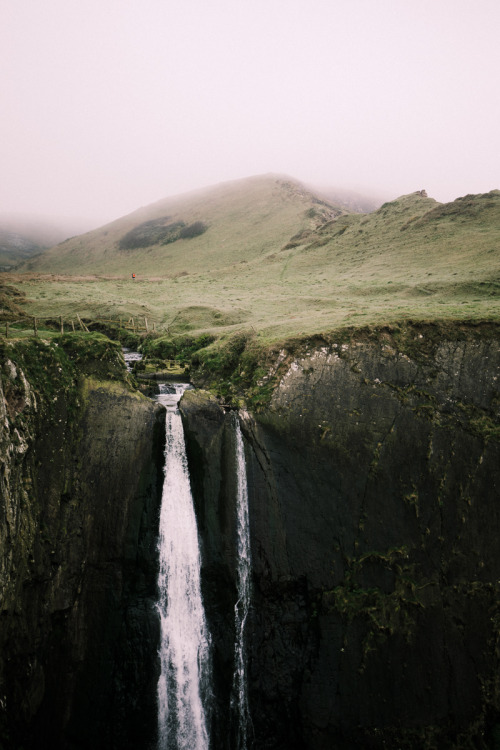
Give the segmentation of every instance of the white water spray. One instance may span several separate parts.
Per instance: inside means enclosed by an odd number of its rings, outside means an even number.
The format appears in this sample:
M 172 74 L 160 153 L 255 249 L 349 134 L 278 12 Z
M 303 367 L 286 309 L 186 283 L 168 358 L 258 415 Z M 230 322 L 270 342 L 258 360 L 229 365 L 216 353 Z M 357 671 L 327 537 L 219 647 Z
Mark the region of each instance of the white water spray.
M 235 608 L 235 662 L 232 691 L 231 704 L 233 715 L 237 722 L 235 750 L 246 750 L 247 746 L 250 721 L 248 698 L 245 628 L 250 605 L 251 593 L 251 564 L 248 495 L 243 439 L 237 413 L 233 412 L 236 449 L 237 509 L 237 542 L 238 564 L 237 570 L 238 592 L 238 598 Z
M 161 673 L 158 684 L 158 750 L 208 750 L 209 742 L 204 702 L 209 695 L 210 667 L 210 640 L 203 607 L 200 585 L 200 558 L 197 528 L 188 472 L 183 427 L 177 404 L 186 386 L 179 383 L 171 386 L 160 386 L 161 392 L 158 400 L 167 407 L 166 422 L 165 474 L 161 506 L 159 544 L 158 608 L 161 624 L 161 643 L 160 647 Z

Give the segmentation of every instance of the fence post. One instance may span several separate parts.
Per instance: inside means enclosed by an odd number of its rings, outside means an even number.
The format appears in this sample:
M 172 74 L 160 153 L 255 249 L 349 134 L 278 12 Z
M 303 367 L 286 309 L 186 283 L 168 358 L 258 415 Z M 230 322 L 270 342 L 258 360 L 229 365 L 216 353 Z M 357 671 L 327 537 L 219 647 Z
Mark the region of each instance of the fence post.
M 145 321 L 146 333 L 148 333 L 148 324 L 147 317 L 144 318 Z
M 63 319 L 61 315 L 60 318 L 60 333 L 63 334 L 64 334 L 64 328 Z
M 77 313 L 77 318 L 80 325 L 82 329 L 83 330 L 87 332 L 89 332 L 89 331 L 87 327 L 83 322 L 78 314 Z
M 73 332 L 75 332 L 75 327 L 74 322 L 72 319 L 71 322 Z
M 34 336 L 37 337 L 38 335 L 37 324 L 37 320 L 36 316 L 33 320 L 34 332 Z

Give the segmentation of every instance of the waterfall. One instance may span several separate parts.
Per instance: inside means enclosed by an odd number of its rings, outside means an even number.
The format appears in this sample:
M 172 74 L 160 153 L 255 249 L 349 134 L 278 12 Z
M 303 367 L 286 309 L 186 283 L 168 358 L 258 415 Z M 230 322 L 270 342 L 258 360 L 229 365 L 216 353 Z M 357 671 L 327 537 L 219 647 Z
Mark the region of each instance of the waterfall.
M 236 743 L 235 750 L 247 750 L 247 743 L 250 718 L 249 714 L 246 657 L 245 626 L 249 610 L 251 593 L 251 563 L 248 500 L 247 482 L 243 440 L 238 415 L 234 411 L 233 416 L 236 450 L 236 468 L 237 490 L 236 506 L 237 514 L 237 553 L 238 557 L 237 572 L 238 598 L 235 607 L 235 659 L 231 703 L 233 716 L 236 721 Z
M 209 696 L 210 668 L 210 640 L 202 601 L 200 585 L 200 558 L 197 527 L 189 478 L 182 421 L 176 405 L 187 385 L 160 386 L 161 392 L 158 400 L 167 407 L 164 481 L 160 517 L 159 550 L 158 607 L 161 625 L 161 641 L 160 648 L 161 672 L 158 684 L 158 750 L 208 750 L 209 742 L 204 704 Z

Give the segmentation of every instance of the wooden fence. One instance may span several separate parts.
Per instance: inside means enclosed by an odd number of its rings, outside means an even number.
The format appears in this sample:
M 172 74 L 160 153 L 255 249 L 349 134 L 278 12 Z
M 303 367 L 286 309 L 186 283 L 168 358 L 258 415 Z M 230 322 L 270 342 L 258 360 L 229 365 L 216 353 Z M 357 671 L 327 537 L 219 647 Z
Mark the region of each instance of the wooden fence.
M 89 332 L 89 325 L 105 323 L 116 325 L 121 328 L 138 333 L 143 332 L 156 332 L 156 322 L 153 321 L 150 327 L 147 317 L 141 318 L 130 317 L 126 322 L 121 318 L 115 319 L 97 318 L 86 324 L 76 313 L 76 324 L 80 330 Z M 60 327 L 60 333 L 64 334 L 65 330 L 65 326 L 73 331 L 76 330 L 74 319 L 64 320 L 61 315 L 57 318 L 50 318 L 24 317 L 17 320 L 5 321 L 5 337 L 8 338 L 10 326 L 20 323 L 28 323 L 29 327 L 33 327 L 35 337 L 38 337 L 38 327 L 41 322 L 57 320 Z M 140 320 L 145 320 L 142 326 Z
M 99 317 L 93 322 L 98 323 L 110 323 L 117 325 L 121 328 L 132 330 L 137 332 L 141 331 L 150 332 L 156 332 L 156 322 L 152 321 L 152 326 L 150 327 L 147 317 L 141 318 L 130 317 L 125 323 L 123 318 L 115 319 L 108 319 Z M 144 325 L 140 325 L 140 320 L 144 320 Z

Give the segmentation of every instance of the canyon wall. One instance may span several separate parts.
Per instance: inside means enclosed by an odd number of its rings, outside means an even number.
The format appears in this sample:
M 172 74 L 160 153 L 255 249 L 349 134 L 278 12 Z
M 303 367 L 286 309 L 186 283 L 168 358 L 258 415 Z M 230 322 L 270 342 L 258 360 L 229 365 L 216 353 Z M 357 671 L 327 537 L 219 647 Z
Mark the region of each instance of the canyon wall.
M 4 349 L 0 383 L 0 443 L 1 451 L 0 582 L 1 586 L 0 651 L 0 747 L 5 750 L 12 748 L 148 748 L 155 739 L 158 625 L 154 607 L 157 563 L 156 532 L 162 480 L 163 418 L 151 401 L 131 390 L 118 351 L 109 341 L 88 359 L 80 353 L 40 342 Z
M 268 406 L 257 413 L 240 415 L 245 436 L 253 565 L 253 603 L 248 625 L 250 702 L 255 748 L 336 748 L 497 747 L 499 739 L 500 571 L 500 476 L 499 410 L 500 348 L 496 329 L 462 328 L 447 336 L 431 325 L 408 329 L 402 338 L 387 330 L 367 337 L 312 342 L 297 353 L 282 349 L 274 365 L 283 373 Z M 233 664 L 235 582 L 234 449 L 229 417 L 212 396 L 191 390 L 181 401 L 194 494 L 202 539 L 204 595 L 214 641 L 218 703 L 213 722 L 217 748 L 229 748 L 229 694 Z
M 262 380 L 263 392 L 277 379 L 268 405 L 254 412 L 239 411 L 246 453 L 253 569 L 252 608 L 247 622 L 252 747 L 277 749 L 498 747 L 500 732 L 500 591 L 499 501 L 500 443 L 499 412 L 500 352 L 497 326 L 443 328 L 423 325 L 312 340 L 280 350 Z M 115 345 L 92 340 L 87 351 L 66 335 L 58 344 L 3 345 L 0 389 L 0 747 L 4 750 L 40 748 L 110 748 L 150 750 L 155 744 L 158 625 L 155 611 L 158 509 L 161 497 L 164 433 L 163 412 L 132 389 Z M 191 390 L 180 401 L 201 543 L 203 594 L 213 641 L 214 707 L 210 718 L 213 748 L 231 750 L 236 735 L 229 703 L 234 665 L 234 606 L 237 599 L 235 426 L 219 400 L 202 390 Z

